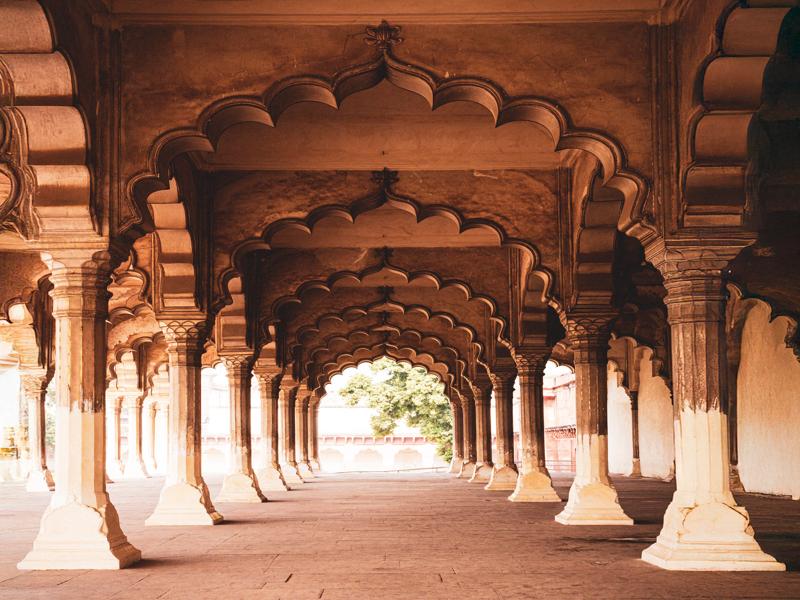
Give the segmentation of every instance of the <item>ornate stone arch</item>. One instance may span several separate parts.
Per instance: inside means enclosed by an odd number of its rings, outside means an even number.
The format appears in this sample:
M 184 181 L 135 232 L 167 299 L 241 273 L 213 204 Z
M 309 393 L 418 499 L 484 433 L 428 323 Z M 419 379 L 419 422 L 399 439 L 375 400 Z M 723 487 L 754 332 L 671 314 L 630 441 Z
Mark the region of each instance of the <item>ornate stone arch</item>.
M 316 389 L 323 389 L 335 375 L 340 374 L 348 368 L 358 366 L 364 363 L 370 363 L 387 356 L 398 362 L 403 362 L 414 367 L 420 367 L 437 376 L 443 384 L 448 385 L 447 369 L 446 365 L 439 365 L 434 361 L 428 362 L 427 356 L 418 360 L 418 356 L 413 348 L 393 348 L 379 345 L 374 347 L 359 349 L 352 355 L 341 355 L 336 361 L 324 365 Z
M 690 162 L 683 175 L 683 224 L 688 227 L 719 226 L 741 226 L 756 209 L 760 179 L 760 155 L 766 148 L 766 140 L 757 116 L 771 88 L 792 70 L 782 69 L 781 62 L 786 62 L 785 51 L 779 45 L 783 27 L 797 27 L 800 11 L 793 0 L 769 0 L 765 2 L 736 3 L 720 17 L 717 46 L 701 67 L 698 86 L 699 106 L 689 123 L 688 150 Z
M 55 49 L 55 40 L 47 17 L 41 5 L 34 0 L 22 0 L 0 4 L 0 228 L 15 232 L 25 241 L 46 245 L 47 241 L 85 237 L 95 240 L 101 227 L 91 201 L 93 182 L 89 166 L 87 124 L 77 103 L 72 67 L 63 53 Z
M 511 97 L 498 85 L 486 78 L 468 77 L 438 77 L 425 67 L 396 59 L 391 44 L 375 44 L 376 56 L 372 61 L 347 67 L 330 76 L 315 74 L 295 76 L 275 82 L 260 96 L 241 96 L 225 98 L 211 104 L 200 114 L 194 127 L 165 132 L 151 147 L 145 170 L 132 178 L 129 185 L 129 194 L 145 219 L 147 213 L 146 198 L 156 190 L 168 188 L 171 163 L 181 155 L 194 152 L 214 153 L 223 132 L 237 124 L 256 123 L 273 128 L 287 108 L 302 102 L 320 103 L 338 109 L 344 99 L 353 94 L 373 87 L 386 80 L 425 99 L 432 109 L 459 101 L 471 102 L 484 108 L 498 127 L 512 122 L 528 123 L 546 132 L 551 138 L 553 151 L 576 150 L 587 154 L 599 165 L 598 180 L 600 186 L 615 191 L 621 199 L 616 225 L 620 229 L 638 237 L 651 236 L 654 230 L 642 217 L 642 210 L 648 191 L 644 179 L 627 169 L 624 151 L 610 136 L 597 131 L 574 128 L 564 110 L 552 101 L 532 95 Z M 383 24 L 374 31 L 388 31 L 388 24 Z M 239 251 L 253 249 L 245 244 Z M 236 268 L 233 258 L 230 269 Z
M 497 333 L 499 338 L 506 323 L 505 319 L 496 312 L 497 303 L 489 297 L 473 293 L 471 286 L 466 282 L 458 280 L 442 280 L 436 273 L 426 272 L 407 272 L 401 269 L 383 266 L 378 268 L 370 268 L 358 273 L 347 271 L 339 271 L 325 281 L 318 280 L 305 282 L 292 293 L 277 299 L 271 307 L 271 314 L 277 316 L 282 308 L 294 305 L 302 305 L 304 295 L 315 292 L 322 292 L 333 296 L 339 284 L 344 283 L 349 287 L 371 287 L 372 277 L 381 277 L 380 287 L 393 287 L 391 278 L 396 278 L 398 283 L 413 286 L 426 287 L 441 292 L 461 293 L 466 304 L 475 303 L 485 306 L 489 311 L 489 320 L 497 326 Z

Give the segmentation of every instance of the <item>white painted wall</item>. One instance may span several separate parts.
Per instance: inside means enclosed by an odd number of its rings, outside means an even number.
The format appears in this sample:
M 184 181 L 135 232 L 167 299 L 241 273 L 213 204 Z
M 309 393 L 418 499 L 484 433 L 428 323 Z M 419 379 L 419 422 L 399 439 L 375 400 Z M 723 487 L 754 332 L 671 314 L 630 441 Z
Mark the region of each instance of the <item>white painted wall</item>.
M 800 499 L 800 363 L 785 343 L 789 320 L 781 317 L 769 322 L 770 310 L 766 304 L 760 302 L 748 312 L 742 334 L 741 355 L 738 377 L 738 440 L 740 477 L 747 491 L 775 494 L 787 494 Z
M 632 428 L 630 399 L 624 388 L 620 385 L 622 377 L 613 363 L 609 361 L 607 376 L 608 408 L 607 412 L 608 418 L 608 449 L 609 469 L 610 473 L 630 474 L 632 469 Z
M 639 433 L 640 467 L 643 476 L 665 479 L 673 477 L 674 451 L 674 426 L 672 402 L 670 389 L 662 378 L 653 374 L 652 351 L 646 348 L 639 363 Z

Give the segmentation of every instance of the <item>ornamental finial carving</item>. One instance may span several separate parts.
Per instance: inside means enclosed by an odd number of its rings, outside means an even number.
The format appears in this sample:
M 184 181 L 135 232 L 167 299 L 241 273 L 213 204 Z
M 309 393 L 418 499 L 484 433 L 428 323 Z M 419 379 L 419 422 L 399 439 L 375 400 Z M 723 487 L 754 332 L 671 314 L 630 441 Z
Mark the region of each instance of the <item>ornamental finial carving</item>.
M 399 35 L 402 28 L 399 26 L 391 26 L 386 20 L 382 20 L 380 24 L 376 27 L 368 26 L 365 29 L 364 41 L 367 45 L 374 46 L 378 51 L 385 52 L 389 51 L 392 47 L 403 42 L 403 38 Z

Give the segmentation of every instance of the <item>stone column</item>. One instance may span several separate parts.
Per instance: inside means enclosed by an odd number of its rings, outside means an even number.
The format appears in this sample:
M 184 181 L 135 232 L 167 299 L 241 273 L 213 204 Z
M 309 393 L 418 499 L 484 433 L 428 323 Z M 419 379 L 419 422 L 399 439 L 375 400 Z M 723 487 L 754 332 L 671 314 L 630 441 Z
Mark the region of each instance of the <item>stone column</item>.
M 257 503 L 267 501 L 260 489 L 252 467 L 251 415 L 250 402 L 252 355 L 238 353 L 221 356 L 227 370 L 230 396 L 230 447 L 229 470 L 223 481 L 222 488 L 217 498 L 217 502 L 242 502 Z
M 159 322 L 166 339 L 169 359 L 170 402 L 168 414 L 169 436 L 169 446 L 166 479 L 155 510 L 146 521 L 145 525 L 214 525 L 222 521 L 222 516 L 214 509 L 201 469 L 201 359 L 207 329 L 205 318 L 199 314 Z
M 728 263 L 727 257 L 721 259 L 711 248 L 683 249 L 679 253 L 666 251 L 662 264 L 657 264 L 665 278 L 666 298 L 671 335 L 672 372 L 675 414 L 676 490 L 664 517 L 664 524 L 655 544 L 643 551 L 642 560 L 666 569 L 679 570 L 784 570 L 785 566 L 763 551 L 755 540 L 747 509 L 737 504 L 730 490 L 726 378 L 724 312 L 725 296 L 722 274 Z
M 149 477 L 143 460 L 142 447 L 143 436 L 142 427 L 143 405 L 144 397 L 137 395 L 127 399 L 125 406 L 128 416 L 128 436 L 127 455 L 124 467 L 124 477 L 127 479 L 140 479 Z
M 156 465 L 159 473 L 165 472 L 165 468 L 168 462 L 169 450 L 169 402 L 158 401 L 156 405 L 155 430 L 156 431 L 155 442 L 155 447 Z
M 309 398 L 310 392 L 305 389 L 301 389 L 297 394 L 295 400 L 295 425 L 296 459 L 299 473 L 304 480 L 314 479 L 314 476 L 309 464 L 308 453 L 308 431 L 309 409 Z
M 453 441 L 452 458 L 449 473 L 454 474 L 458 474 L 463 463 L 463 445 L 464 441 L 463 434 L 463 420 L 461 404 L 459 400 L 451 398 L 451 409 L 453 424 Z
M 609 477 L 608 470 L 607 409 L 607 355 L 613 314 L 602 314 L 599 310 L 585 313 L 575 313 L 568 316 L 567 333 L 574 355 L 576 386 L 576 475 L 570 490 L 567 504 L 563 511 L 555 517 L 557 522 L 568 525 L 633 525 L 633 520 L 625 514 L 618 501 L 617 493 Z
M 483 374 L 478 376 L 471 387 L 474 399 L 475 413 L 476 447 L 476 465 L 474 473 L 469 481 L 473 483 L 481 483 L 485 484 L 489 482 L 493 471 L 492 449 L 491 412 L 491 401 L 492 385 L 488 375 Z
M 728 339 L 726 356 L 727 368 L 727 411 L 729 446 L 729 472 L 730 488 L 732 492 L 746 492 L 739 474 L 738 464 L 738 377 L 741 349 L 741 337 L 737 339 Z M 730 329 L 726 326 L 726 334 Z
M 280 467 L 286 481 L 289 486 L 305 483 L 298 470 L 295 451 L 295 397 L 298 390 L 299 384 L 290 378 L 284 378 L 281 382 L 279 398 L 280 433 L 281 442 L 280 449 Z
M 522 461 L 516 487 L 509 500 L 517 502 L 561 502 L 554 489 L 546 465 L 545 442 L 543 380 L 545 367 L 550 353 L 550 348 L 531 349 L 523 348 L 516 352 L 514 356 L 517 367 L 520 389 L 520 415 L 521 427 L 520 436 Z
M 496 436 L 499 462 L 493 466 L 490 480 L 484 488 L 491 491 L 506 490 L 514 490 L 516 486 L 518 475 L 514 457 L 513 404 L 513 393 L 514 383 L 517 376 L 516 369 L 510 370 L 496 370 L 490 375 L 495 401 Z
M 107 494 L 105 480 L 105 376 L 107 299 L 110 265 L 104 261 L 90 260 L 86 253 L 67 251 L 56 258 L 48 254 L 42 254 L 51 271 L 53 314 L 55 320 L 56 434 L 56 452 L 55 491 L 41 521 L 41 526 L 30 552 L 17 566 L 21 569 L 118 569 L 139 561 L 142 553 L 128 542 L 120 526 L 118 515 Z
M 476 463 L 476 438 L 475 415 L 475 406 L 473 400 L 465 395 L 459 394 L 461 401 L 463 424 L 463 462 L 457 477 L 469 480 L 474 474 Z
M 53 478 L 47 466 L 46 457 L 45 428 L 45 416 L 44 409 L 46 390 L 48 380 L 45 372 L 37 370 L 36 372 L 21 371 L 20 375 L 22 399 L 26 404 L 27 408 L 28 430 L 28 438 L 30 469 L 26 484 L 26 490 L 32 492 L 42 492 L 51 491 L 55 488 Z
M 156 428 L 157 402 L 151 401 L 143 410 L 143 416 L 142 451 L 145 467 L 148 473 L 155 473 L 158 467 L 155 450 Z
M 640 450 L 639 447 L 639 421 L 638 394 L 638 390 L 630 390 L 629 395 L 631 403 L 632 441 L 632 468 L 629 477 L 634 478 L 641 478 Z M 635 363 L 636 368 L 638 368 L 638 363 Z
M 260 392 L 263 440 L 266 445 L 264 455 L 264 464 L 256 468 L 255 472 L 259 486 L 262 491 L 286 491 L 290 489 L 284 479 L 279 463 L 278 408 L 278 401 L 281 370 L 275 366 L 264 366 L 257 363 L 253 370 L 257 378 Z
M 309 461 L 312 471 L 320 472 L 321 468 L 319 458 L 318 429 L 320 396 L 315 393 L 311 398 L 309 405 Z
M 124 467 L 122 457 L 121 431 L 122 397 L 117 396 L 112 399 L 111 416 L 111 431 L 106 435 L 111 447 L 110 458 L 110 462 L 107 466 L 107 470 L 108 474 L 111 479 L 118 479 L 123 478 Z

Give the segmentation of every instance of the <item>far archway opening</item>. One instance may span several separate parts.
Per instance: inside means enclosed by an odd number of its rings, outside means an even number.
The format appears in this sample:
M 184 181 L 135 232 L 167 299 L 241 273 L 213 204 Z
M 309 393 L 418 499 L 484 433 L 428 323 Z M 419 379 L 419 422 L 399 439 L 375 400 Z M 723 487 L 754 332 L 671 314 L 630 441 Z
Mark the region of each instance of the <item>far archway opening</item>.
M 452 419 L 450 401 L 444 392 L 444 385 L 437 376 L 421 367 L 383 357 L 371 362 L 365 362 L 356 367 L 350 367 L 332 378 L 320 403 L 319 422 L 319 445 L 320 463 L 323 471 L 333 472 L 446 470 L 452 457 Z

